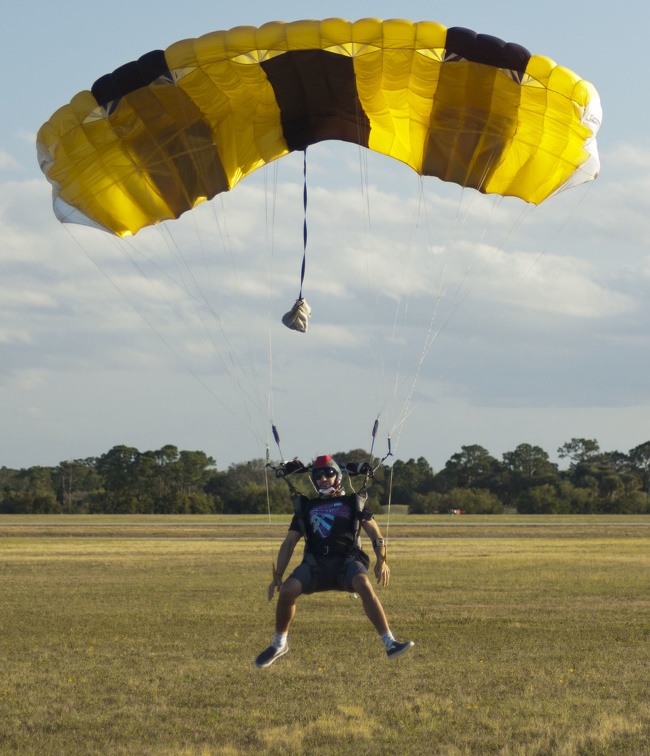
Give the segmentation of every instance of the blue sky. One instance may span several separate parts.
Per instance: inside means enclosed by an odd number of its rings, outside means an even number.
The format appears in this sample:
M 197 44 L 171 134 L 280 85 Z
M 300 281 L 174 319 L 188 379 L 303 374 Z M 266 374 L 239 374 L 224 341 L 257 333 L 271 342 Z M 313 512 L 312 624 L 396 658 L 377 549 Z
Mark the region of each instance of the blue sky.
M 309 458 L 323 452 L 369 446 L 373 421 L 381 415 L 375 452 L 385 454 L 389 429 L 397 457 L 425 456 L 437 470 L 463 444 L 481 444 L 497 457 L 521 443 L 538 444 L 551 454 L 572 437 L 596 438 L 604 450 L 626 451 L 650 439 L 650 286 L 648 170 L 650 155 L 644 69 L 649 10 L 625 4 L 438 2 L 250 3 L 219 8 L 213 3 L 124 2 L 75 4 L 25 1 L 6 15 L 0 36 L 7 63 L 0 99 L 0 466 L 23 467 L 97 455 L 120 443 L 151 450 L 167 443 L 212 454 L 220 467 L 263 455 L 273 419 L 281 433 L 283 455 Z M 51 211 L 50 188 L 36 165 L 34 134 L 52 112 L 103 74 L 147 51 L 184 38 L 238 25 L 328 16 L 426 19 L 492 34 L 550 57 L 594 83 L 603 101 L 604 119 L 598 140 L 603 171 L 597 181 L 554 198 L 535 209 L 462 195 L 434 180 L 424 182 L 426 210 L 418 202 L 418 178 L 404 167 L 345 146 L 321 145 L 309 154 L 309 252 L 305 292 L 314 312 L 307 335 L 291 334 L 278 322 L 297 294 L 302 242 L 301 158 L 288 157 L 182 221 L 169 232 L 151 229 L 122 246 L 103 233 L 59 224 Z M 167 260 L 171 244 L 179 244 L 185 262 L 203 271 L 206 254 L 212 261 L 208 290 L 221 319 L 206 325 L 180 296 L 178 287 L 143 259 Z M 443 257 L 448 288 L 435 311 L 435 289 Z M 431 324 L 441 331 L 421 363 L 420 356 Z M 126 254 L 139 256 L 139 269 L 125 259 Z M 414 392 L 410 374 L 420 366 Z

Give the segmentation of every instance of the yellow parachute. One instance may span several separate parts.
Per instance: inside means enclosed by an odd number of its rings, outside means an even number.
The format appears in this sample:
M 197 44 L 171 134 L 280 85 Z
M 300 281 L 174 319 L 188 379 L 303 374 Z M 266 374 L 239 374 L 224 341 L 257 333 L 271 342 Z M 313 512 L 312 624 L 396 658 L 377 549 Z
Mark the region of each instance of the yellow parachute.
M 446 28 L 433 22 L 365 19 L 354 22 L 334 18 L 321 21 L 272 22 L 259 27 L 239 27 L 176 43 L 164 51 L 153 51 L 105 76 L 58 111 L 39 129 L 37 144 L 40 166 L 53 187 L 55 211 L 60 220 L 91 224 L 125 237 L 145 226 L 175 217 L 221 192 L 231 189 L 250 172 L 288 153 L 327 139 L 349 141 L 402 161 L 419 173 L 489 193 L 515 196 L 536 204 L 559 190 L 596 178 L 599 168 L 595 137 L 601 118 L 600 102 L 595 87 L 547 57 L 531 55 L 525 48 L 461 28 Z

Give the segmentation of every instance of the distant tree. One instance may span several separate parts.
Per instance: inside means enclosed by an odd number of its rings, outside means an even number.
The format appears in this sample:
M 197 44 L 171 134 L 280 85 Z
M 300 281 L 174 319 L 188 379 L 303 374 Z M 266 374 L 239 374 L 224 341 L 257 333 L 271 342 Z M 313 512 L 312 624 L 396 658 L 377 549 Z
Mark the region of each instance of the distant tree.
M 17 471 L 10 481 L 5 483 L 1 513 L 44 514 L 61 513 L 61 506 L 56 497 L 52 476 L 52 468 L 37 466 Z
M 443 468 L 435 477 L 434 487 L 436 491 L 445 492 L 458 488 L 483 487 L 489 488 L 494 485 L 498 485 L 498 477 L 502 469 L 502 464 L 483 447 L 479 445 L 461 446 L 461 451 L 452 455 Z
M 261 483 L 264 479 L 266 468 L 266 461 L 261 458 L 256 458 L 249 461 L 241 463 L 234 463 L 229 466 L 227 472 L 227 480 L 229 485 L 234 488 L 249 483 Z
M 426 494 L 415 494 L 409 507 L 409 514 L 442 514 L 458 511 L 469 514 L 502 514 L 504 510 L 503 502 L 494 494 L 486 489 L 475 487 L 477 488 L 455 488 L 445 493 L 433 492 Z
M 637 490 L 641 484 L 640 476 L 632 470 L 629 458 L 617 452 L 611 452 L 591 455 L 581 461 L 575 462 L 565 476 L 574 486 L 580 489 L 588 489 L 594 494 L 590 500 L 588 512 L 610 512 L 615 511 L 617 507 L 616 502 L 623 497 Z
M 266 466 L 266 461 L 262 459 L 255 459 L 245 463 L 238 463 L 230 465 L 227 471 L 212 474 L 206 485 L 205 490 L 220 502 L 224 513 L 266 513 L 270 507 L 271 513 L 287 513 L 293 511 L 287 487 L 284 481 L 276 478 L 274 472 Z
M 103 505 L 106 512 L 111 513 L 138 513 L 138 505 L 137 494 L 142 483 L 135 471 L 141 476 L 144 471 L 141 465 L 139 471 L 137 464 L 140 454 L 136 448 L 118 444 L 96 460 L 96 470 L 102 478 L 105 493 Z
M 578 487 L 566 480 L 558 479 L 555 483 L 532 487 L 519 496 L 517 511 L 522 514 L 562 514 L 575 513 L 579 514 L 596 513 L 598 509 L 598 492 L 597 487 Z
M 486 489 L 476 487 L 472 488 L 455 488 L 446 493 L 441 495 L 439 507 L 441 512 L 460 511 L 469 514 L 502 514 L 504 510 L 504 506 L 501 500 L 493 493 Z
M 570 512 L 570 502 L 560 496 L 556 486 L 549 484 L 542 484 L 542 485 L 531 487 L 521 493 L 518 499 L 518 512 L 522 514 L 562 514 Z
M 556 476 L 558 471 L 557 466 L 551 462 L 548 455 L 541 447 L 532 445 L 526 443 L 522 443 L 516 447 L 514 451 L 503 453 L 503 462 L 506 468 L 517 475 L 522 479 L 534 480 L 548 476 Z
M 0 470 L 0 514 L 17 513 L 15 500 L 19 485 L 18 481 L 19 471 L 3 466 Z
M 441 512 L 441 507 L 445 508 L 442 500 L 443 494 L 435 492 L 431 492 L 426 494 L 416 493 L 412 495 L 408 510 L 409 514 L 437 514 Z
M 633 448 L 629 453 L 629 458 L 632 469 L 640 475 L 642 482 L 642 489 L 646 494 L 650 498 L 650 440 Z
M 359 448 L 344 452 L 337 452 L 331 455 L 342 467 L 349 463 L 358 463 L 366 461 L 370 461 L 370 454 L 363 449 Z M 303 459 L 302 461 L 306 464 L 311 460 Z
M 532 487 L 554 482 L 560 476 L 557 466 L 549 460 L 548 454 L 540 447 L 524 443 L 517 446 L 514 451 L 503 453 L 503 473 L 501 477 L 502 484 L 498 492 L 505 503 L 516 506 L 519 498 L 522 493 Z
M 572 468 L 581 463 L 592 461 L 600 455 L 600 448 L 598 443 L 595 439 L 574 438 L 557 449 L 560 459 L 569 458 Z
M 227 484 L 227 472 L 223 471 L 214 471 L 207 480 L 204 491 L 210 498 L 212 502 L 213 510 L 218 513 L 223 513 L 226 507 L 224 495 L 228 489 Z
M 385 472 L 385 476 L 392 481 L 391 504 L 412 504 L 414 494 L 426 493 L 432 489 L 434 476 L 432 468 L 424 457 L 420 457 L 416 460 L 412 458 L 405 462 L 397 459 L 392 466 L 392 471 L 388 468 Z M 388 503 L 388 491 L 386 488 L 381 503 L 385 505 Z
M 627 455 L 616 451 L 602 453 L 595 439 L 574 438 L 558 449 L 559 456 L 570 461 L 569 470 L 559 471 L 540 447 L 522 443 L 498 461 L 479 445 L 463 446 L 436 475 L 424 457 L 378 463 L 369 487 L 368 507 L 378 512 L 380 503 L 407 504 L 411 513 L 442 512 L 457 508 L 467 512 L 498 512 L 513 504 L 521 513 L 650 513 L 650 441 L 633 448 Z M 170 443 L 156 450 L 142 452 L 120 444 L 99 457 L 64 461 L 54 468 L 36 466 L 20 470 L 0 467 L 0 513 L 60 513 L 83 512 L 150 513 L 273 512 L 292 513 L 292 506 L 286 485 L 261 458 L 231 465 L 226 471 L 218 471 L 214 460 L 201 451 L 183 451 Z M 363 448 L 332 454 L 342 464 L 368 460 L 370 456 Z M 307 475 L 293 479 L 300 489 L 312 494 Z M 357 491 L 363 479 L 352 476 L 348 481 Z
M 267 490 L 263 484 L 254 482 L 246 482 L 233 489 L 232 493 L 225 502 L 225 514 L 262 514 L 268 512 L 268 505 Z
M 149 475 L 144 477 L 149 477 L 149 485 L 155 485 L 154 498 L 160 500 L 171 494 L 175 495 L 180 487 L 180 467 L 178 463 L 180 456 L 178 448 L 174 445 L 168 444 L 157 450 L 141 454 L 138 462 L 140 466 L 149 458 L 154 459 L 155 467 L 149 468 Z
M 178 481 L 181 491 L 186 495 L 196 494 L 204 491 L 207 482 L 215 467 L 215 460 L 201 451 L 181 451 L 178 460 L 176 464 L 179 470 Z
M 646 494 L 640 491 L 634 491 L 634 492 L 626 494 L 619 498 L 612 506 L 610 513 L 621 514 L 650 514 L 650 500 Z
M 53 470 L 52 477 L 56 492 L 57 499 L 60 504 L 63 513 L 81 513 L 90 511 L 92 497 L 102 488 L 102 480 L 96 468 L 94 458 L 61 461 L 58 466 Z
M 629 455 L 616 451 L 602 452 L 599 457 L 600 463 L 620 475 L 630 472 L 632 465 Z

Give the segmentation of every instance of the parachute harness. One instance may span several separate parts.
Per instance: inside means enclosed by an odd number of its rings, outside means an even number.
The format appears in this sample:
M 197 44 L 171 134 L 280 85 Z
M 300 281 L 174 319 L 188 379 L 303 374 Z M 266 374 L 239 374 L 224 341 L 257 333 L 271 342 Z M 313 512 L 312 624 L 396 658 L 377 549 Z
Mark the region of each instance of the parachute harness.
M 375 473 L 388 457 L 392 455 L 390 435 L 388 439 L 388 450 L 375 467 L 372 466 L 373 451 L 379 424 L 379 417 L 374 422 L 372 433 L 372 442 L 368 460 L 364 463 L 357 465 L 350 463 L 344 466 L 342 472 L 347 475 L 349 486 L 353 493 L 357 493 L 351 479 L 353 475 L 364 474 L 364 479 L 358 494 L 365 498 Z M 294 502 L 294 511 L 302 518 L 301 512 L 296 504 L 296 500 L 301 494 L 290 479 L 291 475 L 298 473 L 305 473 L 313 470 L 314 464 L 304 465 L 296 458 L 288 462 L 281 462 L 279 466 L 273 465 L 270 460 L 270 452 L 267 444 L 265 470 L 272 469 L 277 477 L 283 479 L 287 485 L 290 497 Z M 388 533 L 390 525 L 390 510 L 392 494 L 392 467 L 391 470 L 388 497 L 388 513 L 385 538 L 382 540 L 384 547 L 383 563 L 388 563 Z M 276 570 L 276 564 L 272 557 L 273 580 L 279 589 L 282 582 L 282 577 Z M 272 432 L 282 460 L 284 458 L 280 444 L 280 438 L 276 426 L 272 423 Z M 271 524 L 270 494 L 268 483 L 268 472 L 266 472 L 267 490 L 267 503 L 269 528 Z M 356 528 L 355 542 L 359 538 L 361 523 L 359 519 Z M 309 480 L 315 492 L 322 493 L 316 486 L 310 474 Z M 304 524 L 301 520 L 301 531 L 305 534 Z M 343 492 L 342 484 L 339 492 Z

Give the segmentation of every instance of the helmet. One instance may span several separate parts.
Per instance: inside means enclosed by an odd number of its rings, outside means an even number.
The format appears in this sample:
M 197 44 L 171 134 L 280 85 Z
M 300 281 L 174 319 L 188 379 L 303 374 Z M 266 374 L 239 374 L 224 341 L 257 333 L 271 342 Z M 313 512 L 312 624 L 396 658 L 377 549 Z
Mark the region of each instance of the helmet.
M 320 496 L 329 496 L 338 495 L 342 489 L 342 473 L 340 467 L 332 457 L 328 455 L 322 455 L 317 457 L 312 466 L 312 480 Z M 324 470 L 330 470 L 334 472 L 336 477 L 333 486 L 323 489 L 319 488 L 319 486 L 316 474 Z

